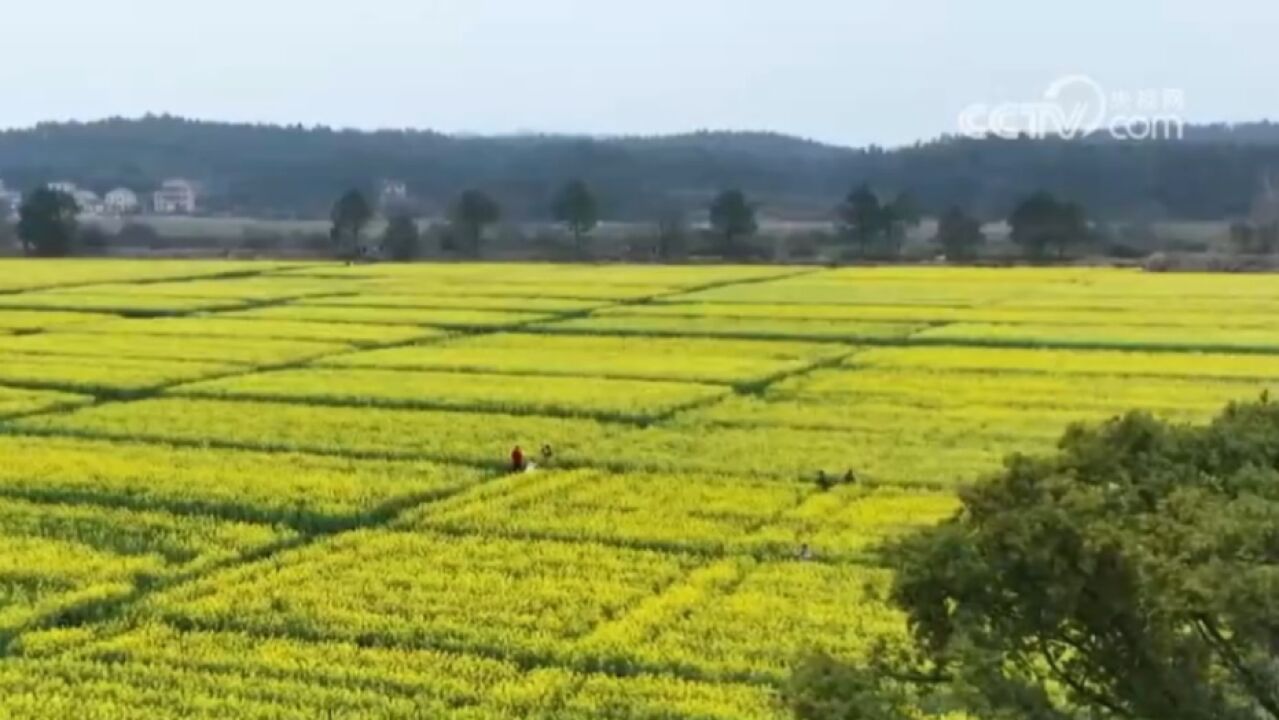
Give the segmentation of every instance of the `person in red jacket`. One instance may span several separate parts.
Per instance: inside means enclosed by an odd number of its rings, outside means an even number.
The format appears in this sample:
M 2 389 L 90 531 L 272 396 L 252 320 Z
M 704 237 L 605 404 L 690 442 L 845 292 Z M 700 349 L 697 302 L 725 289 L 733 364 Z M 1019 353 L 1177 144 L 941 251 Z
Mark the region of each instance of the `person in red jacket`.
M 525 459 L 521 449 L 517 444 L 511 452 L 511 472 L 522 472 L 525 468 Z

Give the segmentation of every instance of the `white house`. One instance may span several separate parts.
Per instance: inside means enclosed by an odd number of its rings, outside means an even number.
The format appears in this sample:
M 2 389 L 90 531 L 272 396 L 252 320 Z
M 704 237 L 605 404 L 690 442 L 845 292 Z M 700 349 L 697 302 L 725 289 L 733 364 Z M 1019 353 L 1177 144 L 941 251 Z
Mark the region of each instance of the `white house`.
M 74 182 L 66 181 L 49 182 L 46 187 L 50 190 L 63 193 L 74 196 L 74 195 L 79 189 Z
M 189 215 L 195 213 L 197 193 L 194 184 L 187 180 L 174 178 L 164 181 L 160 189 L 153 194 L 153 209 L 158 214 L 182 214 Z
M 82 214 L 100 214 L 103 210 L 103 203 L 101 198 L 95 193 L 91 191 L 82 189 L 78 189 L 70 193 L 75 200 Z
M 140 208 L 140 202 L 136 193 L 129 189 L 121 187 L 112 190 L 103 197 L 103 205 L 106 212 L 121 215 L 136 213 Z
M 402 181 L 388 179 L 383 181 L 379 197 L 379 203 L 382 208 L 386 208 L 405 203 L 408 199 L 408 188 L 406 183 Z

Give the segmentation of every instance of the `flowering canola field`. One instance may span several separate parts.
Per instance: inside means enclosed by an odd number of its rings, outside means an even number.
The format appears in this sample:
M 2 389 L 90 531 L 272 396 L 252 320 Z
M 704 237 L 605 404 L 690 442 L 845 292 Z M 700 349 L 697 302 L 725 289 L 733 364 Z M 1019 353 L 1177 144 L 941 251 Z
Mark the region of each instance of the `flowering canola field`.
M 1181 422 L 1207 418 L 1223 404 L 1279 388 L 1279 281 L 1267 276 L 1163 275 L 1108 269 L 1018 269 L 424 265 L 370 266 L 299 263 L 2 260 L 0 278 L 0 718 L 502 718 L 770 720 L 786 717 L 776 692 L 797 655 L 817 649 L 855 661 L 874 643 L 902 640 L 904 622 L 881 598 L 892 571 L 879 563 L 878 544 L 955 512 L 957 486 L 994 470 L 1009 453 L 1047 451 L 1065 427 L 1141 407 Z M 508 453 L 518 444 L 538 467 L 512 474 Z

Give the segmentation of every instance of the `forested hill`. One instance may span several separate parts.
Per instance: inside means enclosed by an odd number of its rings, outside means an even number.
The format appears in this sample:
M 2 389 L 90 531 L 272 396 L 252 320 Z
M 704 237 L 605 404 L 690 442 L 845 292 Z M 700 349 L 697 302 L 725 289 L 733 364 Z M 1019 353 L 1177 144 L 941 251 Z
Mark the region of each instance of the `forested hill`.
M 438 213 L 464 187 L 483 187 L 501 200 L 509 217 L 541 219 L 554 188 L 569 178 L 583 178 L 597 189 L 610 219 L 650 219 L 670 204 L 699 208 L 714 191 L 738 186 L 762 203 L 770 216 L 822 217 L 853 184 L 867 181 L 885 192 L 909 189 L 927 211 L 958 204 L 987 217 L 1002 217 L 1018 196 L 1043 187 L 1085 204 L 1095 216 L 1213 220 L 1246 214 L 1268 172 L 1279 182 L 1279 124 L 1191 127 L 1184 141 L 1155 143 L 1080 142 L 949 138 L 896 150 L 842 148 L 775 134 L 707 132 L 652 138 L 593 138 L 558 136 L 469 137 L 418 131 L 360 132 L 313 128 L 198 122 L 166 117 L 142 119 L 44 125 L 0 133 L 0 179 L 19 189 L 54 180 L 69 180 L 100 193 L 118 186 L 149 191 L 167 177 L 187 177 L 203 184 L 205 210 L 263 216 L 323 216 L 338 193 L 354 185 L 374 190 L 384 178 L 405 181 L 423 213 Z

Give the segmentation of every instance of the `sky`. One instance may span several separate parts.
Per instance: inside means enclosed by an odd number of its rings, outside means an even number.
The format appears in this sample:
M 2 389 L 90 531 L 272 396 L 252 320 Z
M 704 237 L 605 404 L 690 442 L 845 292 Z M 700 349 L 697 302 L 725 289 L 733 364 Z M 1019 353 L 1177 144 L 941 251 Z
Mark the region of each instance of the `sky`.
M 968 106 L 1035 100 L 1057 78 L 1084 74 L 1113 98 L 1175 89 L 1180 117 L 1192 122 L 1279 119 L 1279 1 L 1265 0 L 1074 0 L 1066 4 L 1013 0 L 639 0 L 113 0 L 66 0 L 38 3 L 3 0 L 0 27 L 0 127 L 25 127 L 41 121 L 167 113 L 204 119 L 371 128 L 419 128 L 461 133 L 564 132 L 602 135 L 671 133 L 702 129 L 771 130 L 844 145 L 902 145 L 957 130 L 957 117 Z

